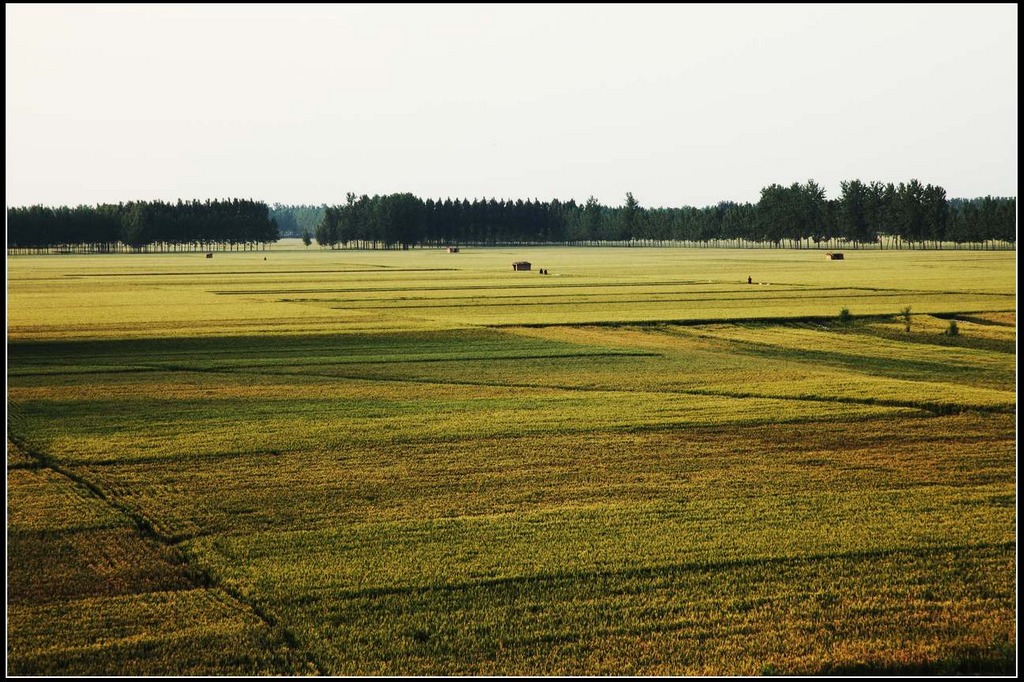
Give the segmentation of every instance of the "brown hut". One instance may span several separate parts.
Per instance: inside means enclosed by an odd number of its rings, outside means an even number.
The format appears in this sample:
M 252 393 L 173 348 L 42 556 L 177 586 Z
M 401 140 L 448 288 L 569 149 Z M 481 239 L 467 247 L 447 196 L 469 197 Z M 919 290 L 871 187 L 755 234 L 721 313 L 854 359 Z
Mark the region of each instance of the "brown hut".
M 530 271 L 532 266 L 530 262 L 526 261 L 518 261 L 512 263 L 513 271 Z
M 844 260 L 844 254 L 840 252 L 828 252 L 825 257 L 829 260 Z
M 460 249 L 456 246 L 450 246 L 448 247 L 447 248 L 447 252 L 450 253 L 459 253 Z

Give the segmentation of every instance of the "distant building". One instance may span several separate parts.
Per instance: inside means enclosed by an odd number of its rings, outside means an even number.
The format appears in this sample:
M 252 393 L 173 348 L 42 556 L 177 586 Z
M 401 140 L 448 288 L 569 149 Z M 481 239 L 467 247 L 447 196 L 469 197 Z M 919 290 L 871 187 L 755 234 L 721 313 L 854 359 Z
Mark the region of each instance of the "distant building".
M 829 260 L 844 260 L 844 254 L 840 252 L 828 252 L 825 257 Z
M 205 257 L 208 258 L 213 258 L 213 253 L 211 252 L 207 252 Z
M 524 261 L 517 261 L 512 264 L 513 271 L 530 271 L 532 266 L 530 262 Z
M 447 248 L 447 252 L 450 253 L 459 253 L 460 249 L 456 246 L 450 246 L 448 247 Z

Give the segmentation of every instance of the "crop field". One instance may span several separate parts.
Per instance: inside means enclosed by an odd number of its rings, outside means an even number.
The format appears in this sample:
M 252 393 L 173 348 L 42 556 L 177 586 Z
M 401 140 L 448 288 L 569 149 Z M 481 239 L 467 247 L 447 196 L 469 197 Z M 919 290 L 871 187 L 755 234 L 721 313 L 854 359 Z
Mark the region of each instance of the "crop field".
M 1014 674 L 1016 667 L 1016 265 L 1014 252 L 849 251 L 845 261 L 827 261 L 820 251 L 694 249 L 552 248 L 379 251 L 308 250 L 295 240 L 264 252 L 33 256 L 8 258 L 7 652 L 9 674 L 508 675 Z M 515 260 L 531 260 L 533 272 L 511 272 Z

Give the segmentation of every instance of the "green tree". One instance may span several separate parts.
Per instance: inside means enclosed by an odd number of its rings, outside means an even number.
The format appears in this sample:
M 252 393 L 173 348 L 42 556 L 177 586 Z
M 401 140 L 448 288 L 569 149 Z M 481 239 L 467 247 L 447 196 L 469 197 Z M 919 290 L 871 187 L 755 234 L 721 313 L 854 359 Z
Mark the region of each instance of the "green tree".
M 806 236 L 813 238 L 816 243 L 829 240 L 834 236 L 830 228 L 832 227 L 824 190 L 813 179 L 809 179 L 804 185 L 795 185 L 800 208 L 799 223 L 790 238 L 799 240 Z
M 149 243 L 151 230 L 149 206 L 142 202 L 132 202 L 126 206 L 125 210 L 122 214 L 122 219 L 120 239 L 123 243 L 135 248 L 139 248 Z
M 796 240 L 813 233 L 814 213 L 816 200 L 806 195 L 803 187 L 798 183 L 794 183 L 788 188 L 774 183 L 762 189 L 758 209 L 758 218 L 759 228 L 756 241 L 768 241 L 779 246 L 785 239 Z
M 837 210 L 837 226 L 840 234 L 853 241 L 861 243 L 875 242 L 875 237 L 872 232 L 869 217 L 870 192 L 868 187 L 858 180 L 841 182 L 841 195 L 838 201 Z
M 638 202 L 633 196 L 631 192 L 627 192 L 624 205 L 620 214 L 620 238 L 627 240 L 632 240 L 638 236 L 638 232 L 641 210 Z
M 925 224 L 924 187 L 917 179 L 913 179 L 907 183 L 900 183 L 897 189 L 897 233 L 903 240 L 915 243 L 920 243 L 924 241 L 926 233 Z
M 945 190 L 941 187 L 929 184 L 924 187 L 922 195 L 922 207 L 924 215 L 924 232 L 926 237 L 936 242 L 940 243 L 946 239 L 949 226 L 949 209 Z
M 591 241 L 598 241 L 603 237 L 602 220 L 603 207 L 600 205 L 595 197 L 591 195 L 586 201 L 583 210 L 583 216 L 582 221 L 586 238 Z

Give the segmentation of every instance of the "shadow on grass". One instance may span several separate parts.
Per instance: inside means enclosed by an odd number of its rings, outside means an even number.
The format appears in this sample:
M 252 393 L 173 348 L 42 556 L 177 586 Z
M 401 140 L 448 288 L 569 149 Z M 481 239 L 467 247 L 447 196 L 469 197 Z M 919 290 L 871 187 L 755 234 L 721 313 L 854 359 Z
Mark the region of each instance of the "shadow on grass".
M 927 675 L 940 676 L 963 675 L 981 675 L 1016 676 L 1016 650 L 1013 642 L 996 642 L 990 647 L 973 646 L 964 648 L 942 659 L 900 665 L 872 663 L 857 663 L 828 666 L 809 674 L 814 675 L 849 676 L 876 676 L 881 677 Z M 763 674 L 780 674 L 773 671 L 768 671 Z

